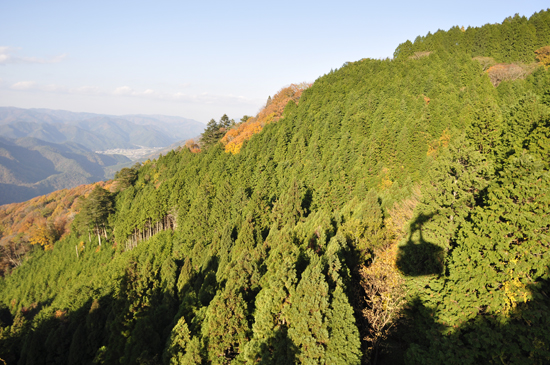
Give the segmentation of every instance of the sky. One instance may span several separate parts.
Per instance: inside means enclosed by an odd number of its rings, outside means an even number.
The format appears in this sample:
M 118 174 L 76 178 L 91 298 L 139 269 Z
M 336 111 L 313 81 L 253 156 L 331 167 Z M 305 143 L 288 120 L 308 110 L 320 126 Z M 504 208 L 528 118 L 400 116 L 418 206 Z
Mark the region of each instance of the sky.
M 467 27 L 500 22 L 516 13 L 527 17 L 550 6 L 547 1 L 530 0 L 514 1 L 365 1 L 238 1 L 147 1 L 87 0 L 56 1 L 0 0 L 0 105 L 24 108 L 44 108 L 117 115 L 130 114 L 161 114 L 190 118 L 205 123 L 212 119 L 218 120 L 224 113 L 238 121 L 244 115 L 255 115 L 270 96 L 291 83 L 310 82 L 347 62 L 367 58 L 391 58 L 396 47 L 401 43 L 440 29 L 447 30 L 455 25 Z

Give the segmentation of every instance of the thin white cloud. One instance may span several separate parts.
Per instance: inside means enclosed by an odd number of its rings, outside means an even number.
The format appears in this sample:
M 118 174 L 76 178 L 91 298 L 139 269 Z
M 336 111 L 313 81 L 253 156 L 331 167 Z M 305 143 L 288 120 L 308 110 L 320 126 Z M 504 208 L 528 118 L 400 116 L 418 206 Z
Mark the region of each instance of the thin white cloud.
M 0 46 L 0 65 L 15 64 L 27 63 L 36 64 L 41 64 L 58 63 L 62 61 L 66 56 L 66 54 L 62 54 L 51 58 L 27 57 L 22 57 L 15 54 L 20 48 L 16 48 L 4 46 Z
M 14 83 L 9 87 L 14 90 L 27 91 L 40 91 L 56 93 L 65 93 L 69 91 L 66 87 L 54 84 L 41 85 L 33 81 L 22 81 Z
M 7 53 L 8 48 L 6 47 L 0 47 L 0 64 L 4 64 L 5 63 L 9 60 L 10 56 Z
M 218 95 L 205 92 L 198 94 L 188 94 L 181 92 L 162 92 L 151 89 L 140 90 L 136 90 L 128 86 L 120 86 L 109 92 L 93 86 L 83 86 L 75 88 L 70 88 L 55 84 L 39 84 L 33 81 L 20 81 L 9 86 L 10 89 L 21 91 L 38 91 L 50 93 L 82 95 L 88 95 L 133 98 L 181 103 L 187 103 L 209 105 L 229 105 L 234 104 L 256 106 L 261 101 L 235 95 Z
M 169 98 L 176 101 L 182 101 L 213 105 L 214 104 L 233 104 L 256 105 L 259 101 L 242 96 L 238 96 L 230 94 L 228 95 L 222 95 L 210 94 L 206 92 L 196 95 L 190 95 L 179 92 L 169 95 Z
M 12 85 L 11 88 L 17 90 L 29 90 L 35 88 L 36 84 L 34 81 L 21 81 Z
M 54 57 L 49 60 L 48 59 L 48 63 L 58 63 L 62 61 L 67 57 L 67 53 L 64 53 L 60 55 Z
M 137 91 L 127 86 L 123 86 L 115 89 L 112 93 L 112 94 L 122 96 L 126 96 L 145 97 L 157 99 L 162 98 L 162 94 L 158 92 L 151 89 L 147 89 L 143 91 Z
M 127 86 L 123 86 L 115 89 L 113 92 L 114 95 L 130 95 L 133 93 L 133 89 Z

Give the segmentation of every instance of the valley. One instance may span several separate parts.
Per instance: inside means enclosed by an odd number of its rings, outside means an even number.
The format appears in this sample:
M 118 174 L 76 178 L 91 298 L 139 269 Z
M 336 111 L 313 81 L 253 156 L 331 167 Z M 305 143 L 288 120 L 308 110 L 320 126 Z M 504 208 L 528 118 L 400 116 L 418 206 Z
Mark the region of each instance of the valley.
M 127 149 L 111 149 L 103 151 L 94 151 L 98 154 L 113 155 L 120 155 L 124 156 L 133 161 L 137 161 L 147 156 L 154 154 L 158 151 L 162 151 L 163 147 L 152 147 L 136 146 L 139 148 Z
M 8 107 L 0 107 L 0 187 L 0 204 L 19 202 L 60 189 L 72 188 L 82 184 L 87 184 L 112 178 L 117 171 L 138 161 L 157 157 L 159 153 L 169 147 L 175 148 L 185 142 L 181 141 L 201 134 L 204 125 L 196 121 L 184 118 L 156 115 L 152 116 L 140 115 L 115 116 L 44 109 L 24 109 Z

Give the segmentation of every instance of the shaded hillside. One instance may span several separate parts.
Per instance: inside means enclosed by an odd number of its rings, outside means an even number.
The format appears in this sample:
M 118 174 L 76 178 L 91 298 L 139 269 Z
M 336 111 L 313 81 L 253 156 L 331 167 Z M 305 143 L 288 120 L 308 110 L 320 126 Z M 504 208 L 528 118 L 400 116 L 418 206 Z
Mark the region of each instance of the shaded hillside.
M 520 78 L 501 81 L 496 88 L 474 53 L 456 48 L 455 29 L 438 33 L 439 46 L 412 51 L 425 53 L 411 57 L 398 48 L 395 59 L 353 61 L 321 77 L 296 100 L 288 101 L 277 123 L 266 123 L 261 131 L 244 139 L 237 154 L 227 152 L 220 141 L 224 132 L 215 121 L 198 154 L 184 148 L 117 174 L 112 189 L 93 188 L 73 221 L 71 234 L 53 244 L 53 250 L 35 250 L 29 259 L 1 281 L 0 357 L 8 363 L 173 364 L 261 364 L 324 363 L 331 364 L 548 363 L 550 359 L 550 310 L 548 303 L 550 275 L 550 148 L 550 70 L 539 64 Z M 500 60 L 513 62 L 527 54 L 515 37 L 498 38 Z M 528 30 L 541 20 L 548 26 L 548 10 L 520 20 Z M 550 44 L 550 34 L 537 33 L 531 52 L 541 43 Z M 491 28 L 504 35 L 511 19 Z M 232 124 L 222 116 L 222 127 Z
M 204 130 L 204 124 L 191 119 L 170 116 L 158 115 L 125 115 L 121 117 L 138 125 L 146 125 L 154 127 L 179 140 L 183 140 L 197 136 Z
M 125 164 L 129 165 L 133 162 L 123 156 L 97 154 L 80 145 L 70 142 L 60 144 L 50 143 L 34 138 L 28 137 L 12 140 L 0 137 L 0 204 L 23 201 L 39 195 L 46 194 L 56 190 L 69 188 L 106 179 L 106 168 Z

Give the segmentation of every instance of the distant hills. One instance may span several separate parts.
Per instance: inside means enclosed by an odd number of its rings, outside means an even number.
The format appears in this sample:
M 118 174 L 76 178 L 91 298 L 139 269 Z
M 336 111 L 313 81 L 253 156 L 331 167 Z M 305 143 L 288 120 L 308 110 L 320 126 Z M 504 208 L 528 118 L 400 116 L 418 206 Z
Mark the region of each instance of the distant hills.
M 185 118 L 156 115 L 135 115 L 117 116 L 87 113 L 78 113 L 66 111 L 43 109 L 23 109 L 11 107 L 0 107 L 0 136 L 15 139 L 25 137 L 32 137 L 53 143 L 76 142 L 93 151 L 112 149 L 116 148 L 165 147 L 176 142 L 194 137 L 203 132 L 204 124 L 194 120 Z
M 120 168 L 132 165 L 139 154 L 135 152 L 138 148 L 148 152 L 140 154 L 153 158 L 159 155 L 149 152 L 154 148 L 158 148 L 159 152 L 170 146 L 176 147 L 185 140 L 199 135 L 204 130 L 204 124 L 191 119 L 158 115 L 137 115 L 117 116 L 44 109 L 23 109 L 12 107 L 0 107 L 0 204 L 19 202 L 60 189 L 69 188 L 110 178 Z M 114 149 L 123 149 L 117 154 L 95 153 Z M 124 149 L 128 150 L 133 153 L 125 153 Z
M 121 155 L 111 155 L 97 154 L 74 142 L 67 142 L 60 144 L 47 142 L 31 137 L 24 137 L 16 140 L 0 137 L 0 204 L 24 201 L 57 190 L 103 180 L 106 178 L 106 167 L 125 166 L 132 164 L 131 160 Z

